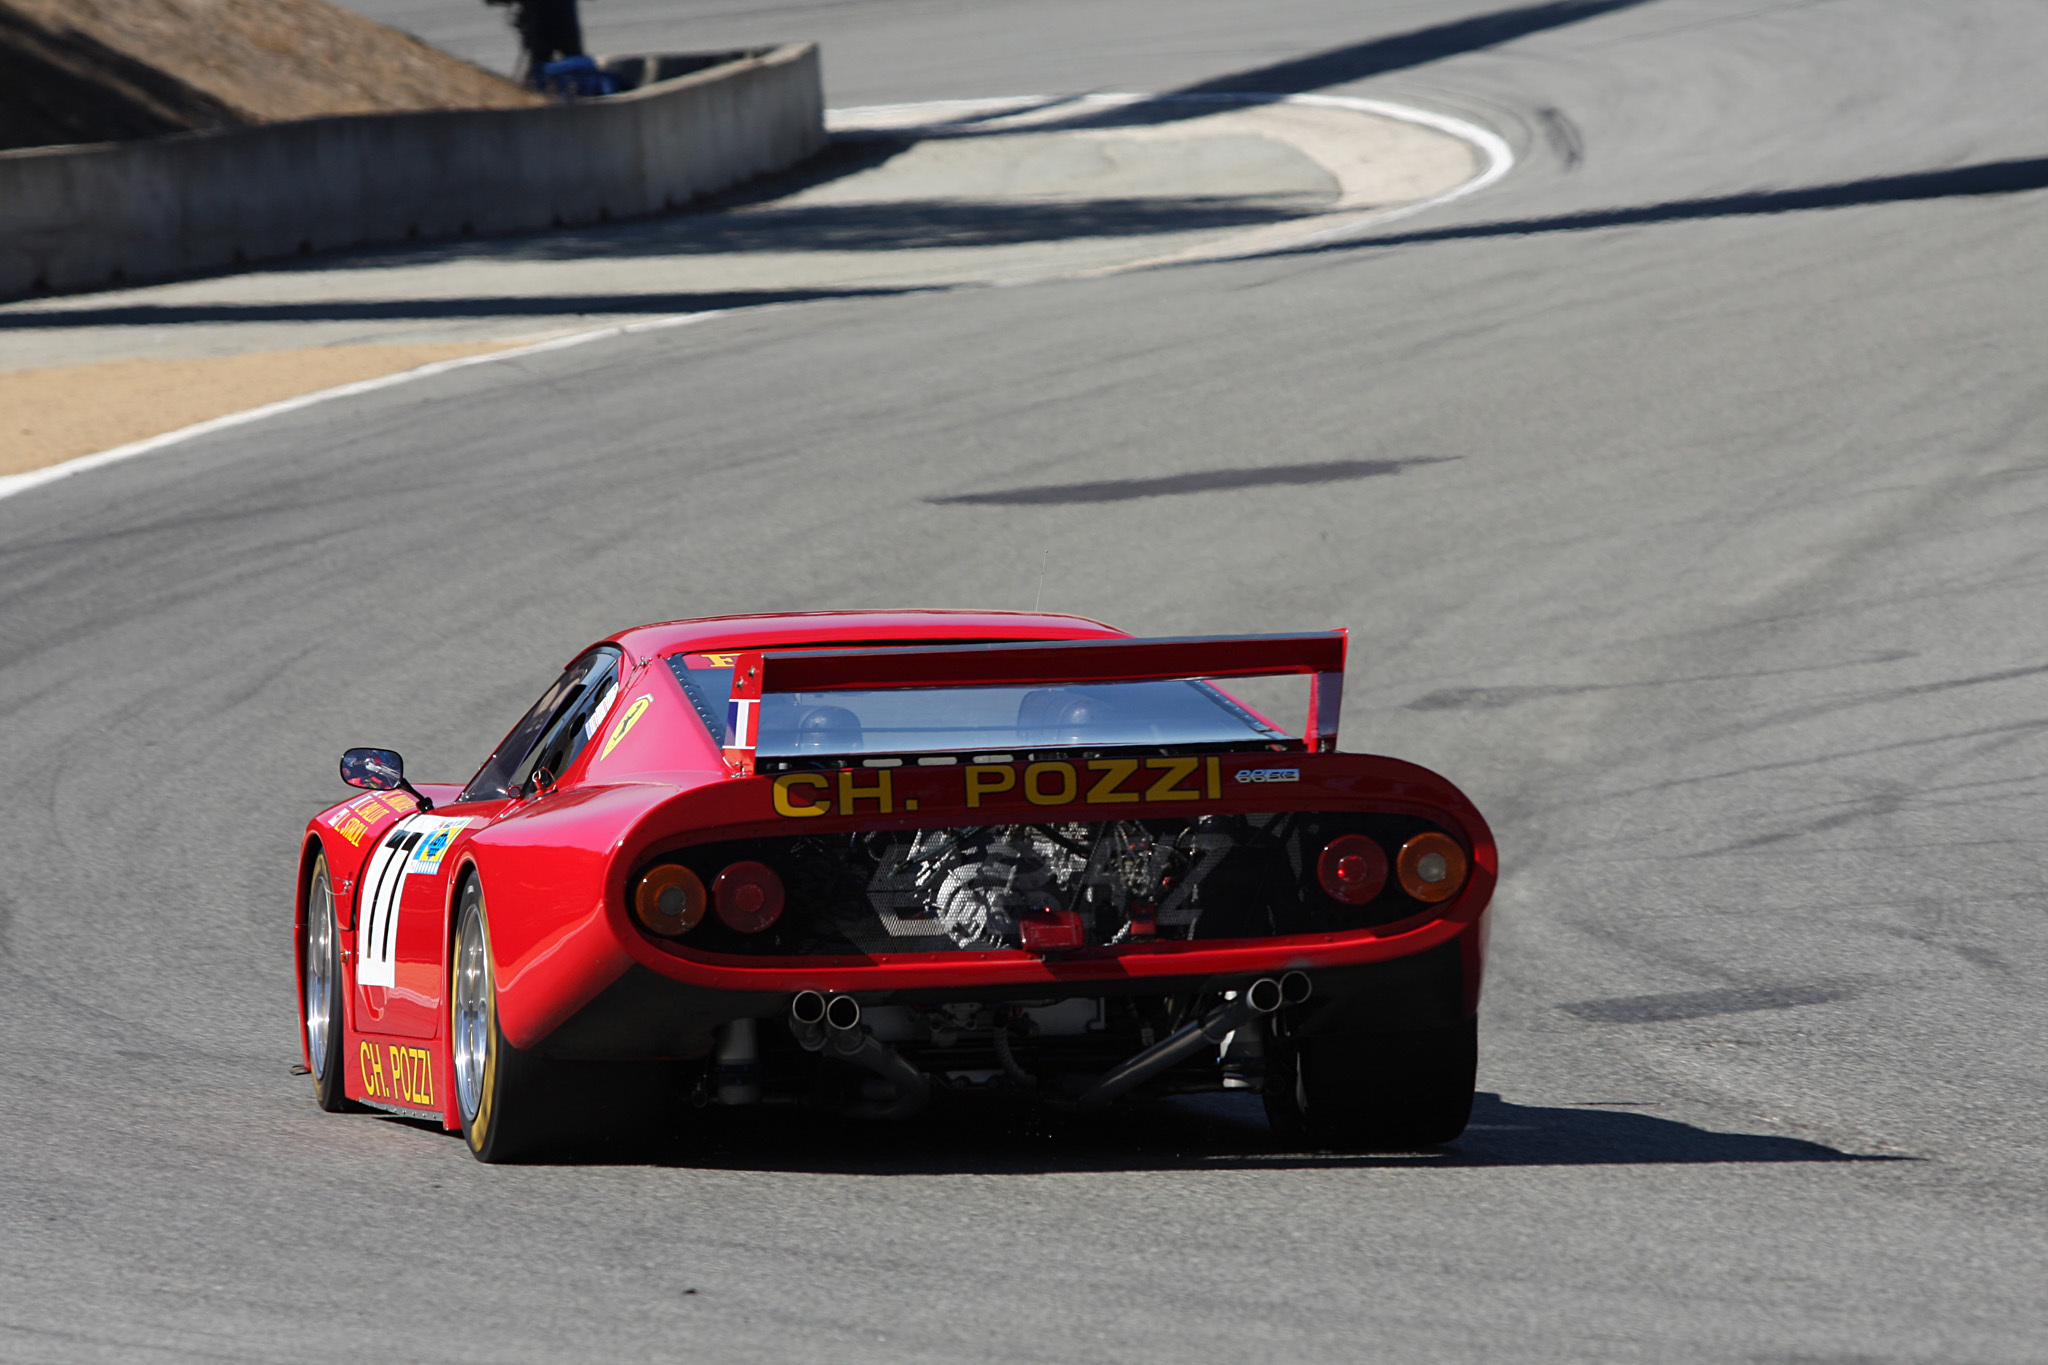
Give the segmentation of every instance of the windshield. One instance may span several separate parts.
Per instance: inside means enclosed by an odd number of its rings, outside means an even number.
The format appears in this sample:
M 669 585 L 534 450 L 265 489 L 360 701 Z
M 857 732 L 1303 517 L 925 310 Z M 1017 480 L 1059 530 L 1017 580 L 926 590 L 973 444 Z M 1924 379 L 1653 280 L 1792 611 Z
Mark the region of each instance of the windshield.
M 1052 748 L 1264 743 L 1288 737 L 1204 681 L 1188 680 L 1025 687 L 1011 686 L 920 688 L 770 694 L 762 699 L 756 753 L 763 757 L 868 753 L 963 753 Z M 727 712 L 733 673 L 728 656 L 684 655 L 668 660 L 706 726 L 721 744 L 729 741 Z

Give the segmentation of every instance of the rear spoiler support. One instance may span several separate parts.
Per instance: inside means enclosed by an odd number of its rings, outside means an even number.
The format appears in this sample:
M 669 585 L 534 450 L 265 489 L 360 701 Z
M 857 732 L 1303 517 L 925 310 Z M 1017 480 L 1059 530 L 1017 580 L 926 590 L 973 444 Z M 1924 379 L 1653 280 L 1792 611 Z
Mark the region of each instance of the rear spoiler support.
M 1205 678 L 1309 675 L 1312 687 L 1303 738 L 1311 753 L 1336 749 L 1348 637 L 1343 629 L 1313 634 L 1034 642 L 955 646 L 741 652 L 736 659 L 723 758 L 736 773 L 753 774 L 761 700 L 766 694 L 968 686 L 1047 686 Z

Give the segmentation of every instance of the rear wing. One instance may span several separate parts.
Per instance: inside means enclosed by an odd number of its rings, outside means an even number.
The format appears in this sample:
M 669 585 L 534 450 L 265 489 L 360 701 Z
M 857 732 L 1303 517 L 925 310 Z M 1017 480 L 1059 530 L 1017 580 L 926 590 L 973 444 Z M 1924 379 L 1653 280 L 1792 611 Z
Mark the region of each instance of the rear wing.
M 1303 738 L 1310 752 L 1329 752 L 1336 747 L 1348 637 L 1342 629 L 1314 634 L 1093 640 L 847 649 L 754 651 L 736 654 L 724 758 L 737 773 L 753 774 L 761 698 L 766 694 L 975 686 L 1031 686 L 1297 675 L 1310 677 L 1310 698 Z

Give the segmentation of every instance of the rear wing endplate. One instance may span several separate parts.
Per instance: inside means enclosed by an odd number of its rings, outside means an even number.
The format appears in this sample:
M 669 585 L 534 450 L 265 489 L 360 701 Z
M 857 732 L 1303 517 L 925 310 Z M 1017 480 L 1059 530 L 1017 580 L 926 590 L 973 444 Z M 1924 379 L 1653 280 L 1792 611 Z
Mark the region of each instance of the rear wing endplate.
M 1025 686 L 1305 675 L 1312 681 L 1303 739 L 1310 752 L 1328 752 L 1336 747 L 1348 636 L 1344 629 L 1311 634 L 1062 641 L 915 647 L 741 652 L 736 657 L 724 758 L 736 772 L 753 773 L 760 700 L 765 694 L 972 686 Z

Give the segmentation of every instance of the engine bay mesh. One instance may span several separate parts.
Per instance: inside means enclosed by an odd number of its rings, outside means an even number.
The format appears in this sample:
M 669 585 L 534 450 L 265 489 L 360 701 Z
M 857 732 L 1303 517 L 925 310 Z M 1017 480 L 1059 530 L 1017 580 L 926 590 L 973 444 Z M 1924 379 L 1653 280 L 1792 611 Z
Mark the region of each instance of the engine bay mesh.
M 741 934 L 709 914 L 686 936 L 653 941 L 686 950 L 747 955 L 788 956 L 1003 950 L 1025 947 L 1024 926 L 1056 917 L 1078 923 L 1083 946 L 1105 946 L 1137 940 L 1239 939 L 1340 931 L 1396 922 L 1431 908 L 1407 895 L 1394 877 L 1366 904 L 1340 904 L 1317 882 L 1316 857 L 1333 838 L 1349 834 L 1373 838 L 1392 861 L 1405 840 L 1439 827 L 1421 818 L 1395 814 L 1314 812 L 1279 814 L 1210 814 L 1181 819 L 993 824 L 914 830 L 867 831 L 728 841 L 678 850 L 649 864 L 681 863 L 710 885 L 726 866 L 755 861 L 772 868 L 786 886 L 787 907 L 771 929 Z

